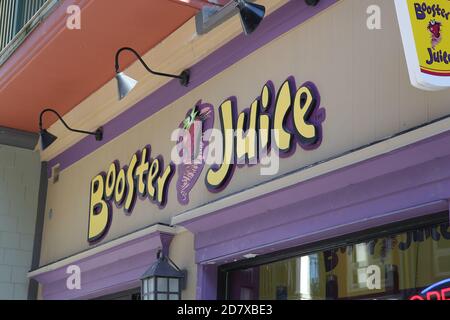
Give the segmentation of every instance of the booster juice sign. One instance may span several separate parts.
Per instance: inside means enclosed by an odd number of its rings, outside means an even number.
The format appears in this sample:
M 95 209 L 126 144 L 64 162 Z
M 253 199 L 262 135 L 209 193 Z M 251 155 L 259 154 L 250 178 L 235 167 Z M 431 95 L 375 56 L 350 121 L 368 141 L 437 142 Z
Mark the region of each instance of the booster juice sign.
M 440 90 L 450 87 L 450 0 L 429 0 L 425 1 L 403 0 L 395 0 L 397 12 L 411 83 L 418 88 L 428 90 Z
M 88 228 L 88 242 L 93 244 L 101 240 L 107 233 L 112 221 L 112 205 L 123 209 L 128 216 L 132 213 L 137 197 L 142 201 L 149 201 L 162 209 L 166 205 L 168 189 L 175 172 L 179 171 L 176 188 L 178 202 L 182 205 L 189 204 L 189 194 L 206 167 L 204 184 L 207 190 L 214 193 L 222 192 L 232 178 L 236 167 L 244 167 L 264 163 L 267 158 L 284 158 L 293 154 L 298 147 L 306 151 L 318 148 L 322 141 L 322 125 L 326 117 L 325 109 L 320 107 L 320 97 L 316 86 L 309 81 L 298 87 L 293 77 L 289 77 L 275 93 L 273 82 L 268 81 L 262 89 L 260 94 L 249 107 L 238 114 L 236 97 L 230 97 L 220 104 L 217 110 L 220 121 L 220 129 L 214 129 L 215 111 L 213 105 L 200 101 L 188 111 L 185 118 L 174 124 L 174 134 L 171 138 L 176 143 L 171 155 L 171 161 L 166 165 L 162 156 L 152 157 L 153 151 L 149 145 L 132 155 L 128 165 L 121 167 L 119 161 L 112 162 L 107 171 L 99 174 L 92 179 L 90 189 L 89 221 Z

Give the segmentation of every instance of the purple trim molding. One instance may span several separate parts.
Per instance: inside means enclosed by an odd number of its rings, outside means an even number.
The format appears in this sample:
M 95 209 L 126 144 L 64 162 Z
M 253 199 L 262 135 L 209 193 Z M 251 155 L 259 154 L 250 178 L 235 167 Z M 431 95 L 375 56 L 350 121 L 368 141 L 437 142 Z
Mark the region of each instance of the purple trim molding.
M 215 300 L 217 297 L 218 266 L 214 265 L 203 265 L 199 264 L 197 267 L 197 281 L 196 294 L 196 298 L 200 300 Z
M 162 249 L 167 255 L 173 234 L 163 233 L 158 231 L 148 235 L 138 238 L 91 256 L 72 263 L 72 265 L 77 265 L 81 270 L 81 290 L 68 290 L 66 282 L 69 275 L 66 272 L 68 265 L 38 275 L 33 278 L 43 285 L 43 299 L 48 300 L 87 299 L 99 297 L 118 292 L 140 287 L 140 278 L 149 267 L 156 259 L 157 250 Z
M 304 1 L 291 1 L 274 12 L 264 19 L 259 28 L 251 36 L 245 36 L 241 34 L 223 46 L 195 65 L 191 67 L 191 81 L 188 88 L 179 85 L 178 79 L 171 81 L 104 125 L 104 137 L 102 142 L 97 142 L 91 137 L 86 137 L 48 162 L 48 177 L 51 178 L 51 170 L 55 165 L 60 164 L 60 169 L 63 170 L 80 160 L 123 133 L 194 89 L 271 41 L 339 1 L 337 0 L 323 0 L 315 7 L 307 6 Z
M 290 187 L 229 207 L 181 224 L 195 234 L 196 263 L 206 266 L 212 262 L 217 265 L 243 259 L 243 255 L 250 253 L 262 255 L 288 248 L 307 244 L 414 218 L 449 210 L 450 188 L 450 150 L 446 146 L 450 145 L 450 131 L 389 153 L 356 164 Z M 198 284 L 196 296 L 200 299 L 211 299 L 215 289 Z M 213 274 L 206 268 L 199 268 L 198 281 L 207 281 Z

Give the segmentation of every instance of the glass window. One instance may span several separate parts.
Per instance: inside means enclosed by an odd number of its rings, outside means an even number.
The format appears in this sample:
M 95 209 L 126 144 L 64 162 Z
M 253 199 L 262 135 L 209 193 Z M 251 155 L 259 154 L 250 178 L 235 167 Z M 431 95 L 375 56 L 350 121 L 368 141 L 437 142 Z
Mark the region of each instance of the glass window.
M 167 299 L 168 295 L 166 294 L 158 294 L 157 296 L 157 300 L 168 300 L 168 297 Z
M 169 291 L 172 293 L 178 293 L 179 289 L 179 281 L 181 280 L 177 279 L 170 279 L 169 282 Z
M 241 300 L 253 299 L 274 300 L 367 299 L 408 299 L 434 284 L 450 278 L 450 228 L 449 223 L 443 223 L 423 228 L 379 238 L 370 239 L 363 242 L 304 255 L 263 265 L 227 272 L 228 287 L 227 298 Z
M 166 278 L 157 278 L 157 291 L 160 292 L 167 292 L 168 290 L 168 283 L 167 285 L 168 279 Z
M 179 295 L 177 294 L 170 294 L 169 296 L 169 300 L 179 300 Z
M 151 278 L 147 280 L 148 284 L 148 292 L 153 292 L 155 291 L 154 288 L 155 290 L 154 286 L 155 278 L 151 277 L 153 278 Z
M 144 286 L 143 291 L 144 293 L 148 293 L 149 292 L 148 288 L 148 284 L 149 280 L 144 280 L 143 282 Z

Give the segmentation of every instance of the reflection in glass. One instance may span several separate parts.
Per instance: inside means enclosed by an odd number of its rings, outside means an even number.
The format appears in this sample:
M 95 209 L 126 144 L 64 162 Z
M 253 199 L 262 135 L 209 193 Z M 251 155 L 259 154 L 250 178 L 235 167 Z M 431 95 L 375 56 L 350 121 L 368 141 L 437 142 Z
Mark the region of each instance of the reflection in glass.
M 231 299 L 303 300 L 318 299 L 407 299 L 432 284 L 450 277 L 450 229 L 449 222 L 424 228 L 410 231 L 339 248 L 327 250 L 308 255 L 303 255 L 280 261 L 243 270 L 228 272 L 228 290 L 227 297 Z
M 299 266 L 300 264 L 300 277 L 298 277 L 300 284 L 300 299 L 305 300 L 310 300 L 312 296 L 311 295 L 311 281 L 310 274 L 311 276 L 310 264 L 310 260 L 309 256 L 304 256 L 299 259 L 300 261 Z

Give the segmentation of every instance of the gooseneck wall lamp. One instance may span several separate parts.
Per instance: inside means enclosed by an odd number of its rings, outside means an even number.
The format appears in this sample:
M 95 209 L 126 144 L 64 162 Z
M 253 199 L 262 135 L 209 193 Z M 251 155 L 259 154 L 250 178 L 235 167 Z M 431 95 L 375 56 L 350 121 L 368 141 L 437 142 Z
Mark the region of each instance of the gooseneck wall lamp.
M 40 132 L 41 147 L 43 151 L 48 148 L 57 138 L 57 137 L 49 132 L 43 128 L 43 115 L 49 112 L 54 113 L 67 129 L 70 131 L 78 133 L 90 135 L 94 135 L 97 141 L 101 141 L 103 138 L 103 128 L 98 128 L 95 132 L 91 132 L 82 130 L 74 129 L 68 126 L 67 124 L 59 114 L 57 111 L 48 108 L 48 109 L 43 110 L 40 114 L 39 126 Z
M 154 71 L 147 65 L 139 54 L 133 49 L 129 47 L 123 47 L 117 51 L 115 58 L 115 64 L 116 76 L 118 87 L 119 100 L 121 100 L 137 85 L 138 81 L 126 75 L 122 72 L 120 72 L 120 67 L 119 60 L 120 54 L 124 51 L 129 51 L 133 53 L 137 57 L 141 63 L 149 73 L 159 76 L 174 78 L 176 78 L 180 80 L 181 85 L 188 86 L 190 78 L 190 70 L 184 70 L 180 75 L 176 75 Z

